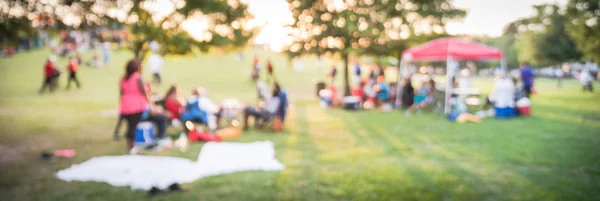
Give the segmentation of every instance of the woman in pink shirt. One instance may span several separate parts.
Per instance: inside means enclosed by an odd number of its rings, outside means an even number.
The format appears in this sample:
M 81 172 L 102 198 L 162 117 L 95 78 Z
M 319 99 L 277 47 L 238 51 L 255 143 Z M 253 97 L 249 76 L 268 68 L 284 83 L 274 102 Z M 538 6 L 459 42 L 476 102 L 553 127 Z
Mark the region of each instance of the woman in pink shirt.
M 127 62 L 125 74 L 120 82 L 120 111 L 121 119 L 125 119 L 127 123 L 126 141 L 128 150 L 132 150 L 134 143 L 134 139 L 137 125 L 141 120 L 143 111 L 148 107 L 148 97 L 145 90 L 143 82 L 140 75 L 140 63 L 136 59 Z

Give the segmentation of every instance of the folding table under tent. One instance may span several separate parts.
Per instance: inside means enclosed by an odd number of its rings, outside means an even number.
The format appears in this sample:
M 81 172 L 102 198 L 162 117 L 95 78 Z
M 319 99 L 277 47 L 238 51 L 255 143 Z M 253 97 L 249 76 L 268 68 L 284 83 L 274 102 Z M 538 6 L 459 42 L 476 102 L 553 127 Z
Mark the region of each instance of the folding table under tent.
M 400 62 L 400 68 L 398 72 L 397 93 L 396 100 L 397 106 L 400 101 L 402 90 L 401 82 L 402 76 L 402 70 L 406 64 L 412 61 L 446 61 L 446 77 L 444 115 L 450 113 L 449 100 L 451 97 L 453 88 L 451 82 L 452 78 L 458 70 L 458 66 L 457 62 L 463 60 L 500 60 L 503 72 L 506 71 L 505 63 L 502 51 L 496 48 L 490 47 L 485 45 L 462 39 L 454 38 L 441 38 L 439 39 L 433 40 L 419 46 L 408 49 L 402 53 L 402 59 Z

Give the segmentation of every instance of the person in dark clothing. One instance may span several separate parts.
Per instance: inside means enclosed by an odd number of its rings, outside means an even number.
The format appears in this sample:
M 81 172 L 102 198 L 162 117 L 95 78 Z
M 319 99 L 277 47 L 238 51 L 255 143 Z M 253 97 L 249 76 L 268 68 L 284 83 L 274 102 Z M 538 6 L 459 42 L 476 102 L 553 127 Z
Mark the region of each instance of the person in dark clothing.
M 273 81 L 274 79 L 275 81 L 274 74 L 274 69 L 270 59 L 268 59 L 266 64 L 267 76 L 267 82 L 270 83 L 272 78 Z
M 527 63 L 523 63 L 521 66 L 520 75 L 521 73 L 521 78 L 525 92 L 527 97 L 531 97 L 530 96 L 532 92 L 534 81 L 534 77 L 533 70 Z
M 330 77 L 332 85 L 335 81 L 335 80 L 337 73 L 337 69 L 335 65 L 334 64 L 331 68 L 331 70 L 328 74 L 328 77 Z
M 383 65 L 378 65 L 379 70 L 378 68 L 379 73 L 378 77 L 381 76 L 383 76 L 385 79 L 385 67 L 384 69 Z
M 157 105 L 152 101 L 149 102 L 149 107 L 143 113 L 141 119 L 141 121 L 147 121 L 151 122 L 156 125 L 157 129 L 157 139 L 161 139 L 165 138 L 165 135 L 167 126 L 169 119 L 167 115 L 161 112 L 157 112 L 156 110 L 153 110 L 153 108 L 157 108 Z M 152 94 L 152 88 L 150 84 L 146 82 L 145 86 L 145 90 L 147 94 Z
M 401 96 L 402 104 L 402 108 L 407 108 L 414 104 L 414 88 L 412 85 L 412 83 L 410 77 L 408 77 L 403 79 L 402 92 Z
M 273 91 L 270 97 L 265 101 L 264 105 L 256 107 L 252 106 L 246 107 L 243 112 L 243 121 L 244 125 L 243 129 L 247 131 L 249 126 L 248 123 L 249 117 L 253 117 L 255 122 L 264 121 L 276 115 L 283 101 L 280 96 L 281 94 L 281 89 L 279 84 L 275 83 L 273 87 Z
M 44 67 L 44 81 L 42 86 L 39 91 L 40 94 L 43 94 L 45 91 L 47 87 L 51 93 L 54 91 L 57 85 L 56 81 L 60 74 L 60 71 L 55 67 L 54 62 L 56 62 L 56 57 L 52 55 L 48 58 Z
M 70 89 L 71 84 L 72 80 L 76 85 L 79 90 L 80 86 L 80 83 L 78 79 L 77 78 L 77 73 L 79 64 L 77 59 L 72 57 L 70 58 L 69 59 L 68 67 L 69 73 L 69 77 L 67 85 L 67 90 Z
M 134 141 L 137 124 L 141 121 L 142 115 L 148 106 L 150 98 L 149 98 L 140 75 L 140 62 L 136 59 L 127 62 L 125 74 L 120 81 L 120 117 L 115 130 L 118 131 L 122 119 L 127 120 L 126 145 L 128 150 L 132 149 L 134 145 Z

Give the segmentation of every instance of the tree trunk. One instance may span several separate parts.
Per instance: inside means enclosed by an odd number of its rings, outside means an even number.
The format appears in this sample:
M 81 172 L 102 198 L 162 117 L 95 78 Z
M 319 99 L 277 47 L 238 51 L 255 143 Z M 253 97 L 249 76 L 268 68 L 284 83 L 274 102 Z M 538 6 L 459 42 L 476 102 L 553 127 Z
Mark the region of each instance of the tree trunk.
M 399 52 L 397 58 L 397 83 L 396 94 L 395 105 L 396 109 L 402 108 L 401 107 L 402 100 L 401 97 L 403 93 L 403 85 L 402 87 L 403 80 L 403 76 L 405 76 L 406 75 L 401 75 L 401 71 L 402 63 L 401 58 L 402 60 L 402 52 Z
M 132 50 L 136 59 L 140 61 L 144 61 L 143 60 L 145 56 L 145 52 L 143 47 L 146 41 L 137 41 L 139 42 L 134 42 Z
M 349 78 L 348 68 L 349 60 L 349 55 L 346 53 L 345 52 L 342 56 L 344 61 L 343 71 L 344 73 L 344 96 L 349 96 L 351 95 L 350 91 Z

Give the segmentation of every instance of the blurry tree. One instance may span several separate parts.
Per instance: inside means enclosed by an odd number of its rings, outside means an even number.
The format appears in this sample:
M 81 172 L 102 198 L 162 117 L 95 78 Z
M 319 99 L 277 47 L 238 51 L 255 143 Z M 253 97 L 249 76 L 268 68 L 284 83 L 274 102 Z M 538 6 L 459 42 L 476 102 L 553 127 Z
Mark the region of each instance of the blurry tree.
M 600 0 L 569 0 L 567 7 L 567 15 L 571 23 L 567 23 L 567 31 L 572 37 L 580 51 L 582 52 L 585 58 L 590 59 L 600 64 Z
M 297 0 L 288 0 L 295 22 L 290 26 L 291 30 L 290 36 L 293 42 L 286 48 L 290 57 L 306 54 L 314 54 L 319 55 L 327 53 L 340 55 L 343 61 L 344 94 L 349 96 L 350 90 L 348 78 L 348 67 L 350 54 L 395 55 L 408 47 L 408 42 L 404 40 L 413 35 L 444 32 L 444 25 L 447 20 L 465 15 L 465 11 L 454 8 L 449 0 L 404 0 L 400 1 L 380 0 L 307 0 L 303 1 Z
M 499 49 L 503 52 L 506 63 L 509 68 L 513 67 L 518 67 L 519 65 L 516 48 L 515 49 L 516 34 L 510 34 L 507 32 L 501 36 L 497 37 L 493 37 L 485 36 L 474 37 L 473 40 Z M 496 61 L 486 62 L 486 66 L 489 63 L 496 66 L 500 64 L 500 63 Z M 474 61 L 475 63 L 479 64 L 482 62 Z M 477 65 L 478 67 L 483 65 Z
M 28 38 L 34 35 L 34 30 L 31 26 L 29 19 L 25 17 L 14 17 L 0 16 L 0 45 L 5 45 L 9 44 L 14 45 L 20 40 Z
M 516 32 L 516 48 L 518 52 L 518 60 L 529 62 L 533 65 L 541 66 L 546 65 L 555 65 L 571 61 L 576 61 L 581 58 L 581 54 L 577 48 L 573 40 L 566 30 L 566 25 L 569 21 L 558 5 L 548 4 L 544 4 L 534 6 L 536 12 L 535 16 L 517 21 L 508 26 L 507 33 Z
M 131 34 L 130 50 L 139 58 L 143 58 L 148 50 L 150 41 L 157 41 L 161 46 L 162 54 L 185 54 L 191 52 L 195 47 L 202 51 L 206 52 L 212 47 L 232 48 L 245 46 L 247 42 L 254 34 L 255 30 L 244 26 L 251 16 L 247 11 L 247 5 L 240 0 L 114 0 L 70 0 L 48 1 L 26 0 L 8 0 L 10 5 L 22 11 L 22 16 L 27 16 L 30 20 L 38 15 L 47 14 L 59 21 L 74 28 L 82 26 L 108 25 L 112 22 L 118 22 L 125 26 Z

